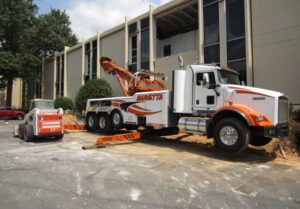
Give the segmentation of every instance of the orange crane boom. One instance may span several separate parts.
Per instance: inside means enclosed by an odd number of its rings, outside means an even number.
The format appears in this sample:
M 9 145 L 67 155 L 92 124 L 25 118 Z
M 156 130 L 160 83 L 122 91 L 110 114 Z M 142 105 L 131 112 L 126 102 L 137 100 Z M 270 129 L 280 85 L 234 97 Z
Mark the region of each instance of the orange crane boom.
M 149 72 L 141 71 L 134 74 L 133 74 L 126 69 L 123 68 L 114 63 L 113 63 L 112 59 L 111 59 L 107 57 L 101 57 L 100 62 L 101 65 L 105 73 L 115 75 L 120 85 L 121 89 L 125 96 L 131 96 L 135 94 L 137 92 L 156 91 L 165 90 L 165 85 L 164 81 L 165 77 L 163 74 Z M 125 80 L 128 84 L 128 90 L 125 86 L 124 82 Z M 155 79 L 160 78 L 160 80 L 152 80 L 148 78 L 152 77 Z

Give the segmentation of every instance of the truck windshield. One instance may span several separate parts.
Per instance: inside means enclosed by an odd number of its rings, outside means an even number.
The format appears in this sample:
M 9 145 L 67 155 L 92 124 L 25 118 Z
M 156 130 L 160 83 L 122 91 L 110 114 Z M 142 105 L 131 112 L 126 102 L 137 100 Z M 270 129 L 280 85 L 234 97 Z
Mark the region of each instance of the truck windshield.
M 218 70 L 218 74 L 219 82 L 223 84 L 230 84 L 241 85 L 241 83 L 239 79 L 238 74 L 227 70 Z
M 32 104 L 31 110 L 35 108 L 44 109 L 54 109 L 54 102 L 52 101 L 34 101 Z

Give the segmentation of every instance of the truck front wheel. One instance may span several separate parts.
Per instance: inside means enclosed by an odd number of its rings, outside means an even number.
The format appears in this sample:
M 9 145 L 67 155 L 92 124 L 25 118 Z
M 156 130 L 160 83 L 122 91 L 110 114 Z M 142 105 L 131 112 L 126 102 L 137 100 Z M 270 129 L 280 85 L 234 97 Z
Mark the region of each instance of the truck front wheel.
M 214 138 L 216 146 L 223 151 L 229 153 L 237 153 L 243 151 L 248 145 L 250 141 L 250 132 L 247 126 L 241 121 L 235 118 L 227 118 L 219 121 L 216 125 L 214 131 Z
M 266 145 L 272 141 L 272 138 L 265 137 L 261 136 L 255 136 L 251 138 L 250 143 L 251 145 L 256 146 L 262 146 Z

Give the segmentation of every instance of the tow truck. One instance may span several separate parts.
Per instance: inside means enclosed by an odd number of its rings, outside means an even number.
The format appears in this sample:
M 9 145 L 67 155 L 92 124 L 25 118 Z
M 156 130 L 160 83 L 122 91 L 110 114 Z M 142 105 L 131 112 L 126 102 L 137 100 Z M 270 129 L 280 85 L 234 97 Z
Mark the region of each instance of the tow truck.
M 125 128 L 129 130 L 141 128 L 156 130 L 175 130 L 191 134 L 205 135 L 209 138 L 214 138 L 215 144 L 221 150 L 228 153 L 237 153 L 242 151 L 250 144 L 256 146 L 262 146 L 268 144 L 274 136 L 279 138 L 287 136 L 289 131 L 288 120 L 288 98 L 282 93 L 264 89 L 246 86 L 241 83 L 237 72 L 227 68 L 226 69 L 213 65 L 190 65 L 184 66 L 183 59 L 179 56 L 180 68 L 173 71 L 173 91 L 165 88 L 165 77 L 161 74 L 140 71 L 134 74 L 114 63 L 110 58 L 102 57 L 100 62 L 104 72 L 116 76 L 124 93 L 125 97 L 102 98 L 88 99 L 86 109 L 86 128 L 90 131 L 110 132 L 116 130 Z M 127 82 L 128 88 L 123 84 Z M 100 143 L 104 141 L 99 139 Z
M 30 141 L 34 138 L 38 137 L 49 138 L 62 139 L 64 135 L 62 116 L 63 118 L 63 111 L 61 108 L 57 109 L 54 108 L 54 104 L 53 100 L 38 99 L 30 100 L 30 107 L 29 111 L 25 116 L 23 123 L 15 126 L 14 135 L 19 137 L 26 142 Z

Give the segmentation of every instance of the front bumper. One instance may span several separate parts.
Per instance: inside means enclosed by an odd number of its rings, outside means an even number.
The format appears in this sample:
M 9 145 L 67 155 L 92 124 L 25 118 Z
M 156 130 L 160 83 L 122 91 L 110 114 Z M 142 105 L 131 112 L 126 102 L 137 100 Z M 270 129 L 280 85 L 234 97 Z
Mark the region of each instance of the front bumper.
M 264 128 L 264 136 L 267 137 L 273 137 L 277 138 L 286 137 L 289 135 L 289 128 L 288 123 L 282 123 L 275 126 L 265 127 Z

